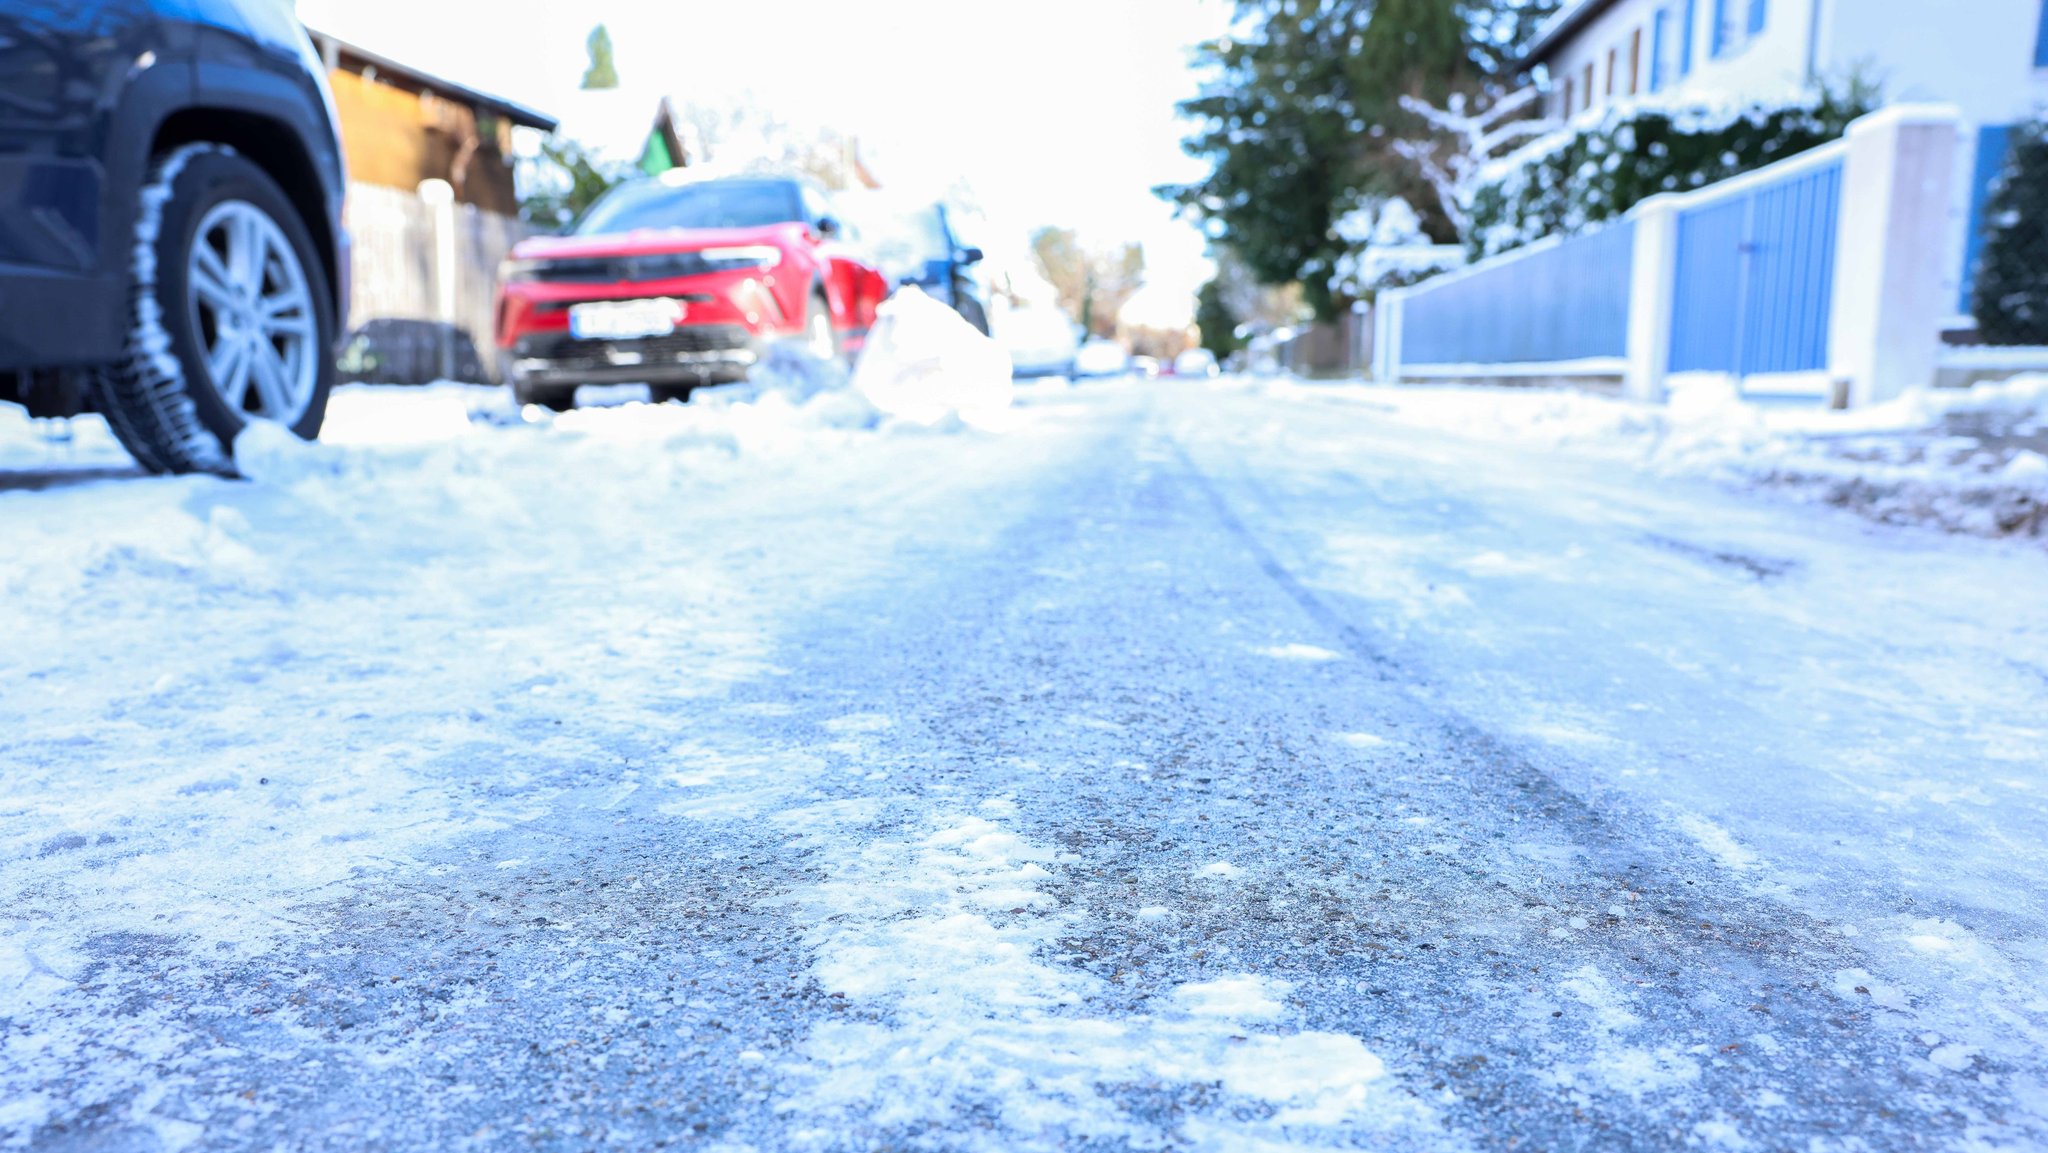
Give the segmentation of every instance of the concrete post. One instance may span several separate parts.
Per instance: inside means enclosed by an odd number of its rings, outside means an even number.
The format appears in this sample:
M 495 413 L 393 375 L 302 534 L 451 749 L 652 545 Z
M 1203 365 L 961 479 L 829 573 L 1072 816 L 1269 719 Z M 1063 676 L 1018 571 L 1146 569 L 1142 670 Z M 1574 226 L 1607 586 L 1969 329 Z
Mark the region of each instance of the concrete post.
M 1952 106 L 1896 105 L 1862 118 L 1850 126 L 1843 180 L 1829 344 L 1829 373 L 1850 405 L 1860 406 L 1889 400 L 1910 388 L 1932 386 L 1937 374 L 1942 320 L 1951 310 L 1944 294 L 1955 153 L 1962 114 Z
M 1377 383 L 1397 384 L 1401 381 L 1400 334 L 1404 295 L 1400 289 L 1382 291 L 1377 297 L 1373 313 L 1375 331 L 1373 343 L 1373 378 Z
M 1629 214 L 1634 223 L 1634 233 L 1624 390 L 1631 399 L 1658 404 L 1665 399 L 1675 308 L 1679 197 L 1663 193 L 1640 202 Z
M 457 243 L 454 190 L 448 182 L 437 178 L 420 181 L 417 192 L 421 200 L 432 210 L 436 244 L 436 302 L 438 318 L 441 322 L 439 375 L 442 380 L 453 379 L 458 368 L 454 334 L 457 326 Z

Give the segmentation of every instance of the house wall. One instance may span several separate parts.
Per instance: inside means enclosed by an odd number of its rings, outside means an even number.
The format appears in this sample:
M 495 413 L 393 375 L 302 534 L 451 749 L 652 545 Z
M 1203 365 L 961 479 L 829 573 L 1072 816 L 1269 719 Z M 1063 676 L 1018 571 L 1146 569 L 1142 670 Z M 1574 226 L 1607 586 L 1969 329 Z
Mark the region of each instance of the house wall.
M 2002 168 L 2010 126 L 2040 114 L 2048 103 L 2048 70 L 2038 65 L 2045 0 L 1970 0 L 1967 9 L 1947 9 L 1915 0 L 1822 0 L 1821 54 L 1823 75 L 1843 75 L 1858 70 L 1881 82 L 1888 101 L 1938 102 L 1955 105 L 1963 112 L 1954 185 L 1961 193 L 1952 220 L 1945 288 L 1957 314 L 1966 313 L 1979 252 L 1983 209 L 1991 184 Z
M 1750 0 L 1621 0 L 1552 53 L 1546 109 L 1554 117 L 1586 111 L 1585 66 L 1592 62 L 1598 82 L 1591 107 L 1607 103 L 1605 72 L 1609 51 L 1616 51 L 1623 77 L 1611 99 L 1626 99 L 1627 52 L 1637 29 L 1652 46 L 1657 12 L 1667 14 L 1662 93 L 1701 101 L 1778 99 L 1796 94 L 1813 79 L 1840 82 L 1854 75 L 1879 82 L 1888 103 L 1951 103 L 1963 112 L 1954 183 L 1959 198 L 1951 229 L 1948 288 L 1960 311 L 1966 306 L 1985 191 L 2003 159 L 1983 152 L 2004 147 L 2005 127 L 2048 111 L 2048 30 L 2042 29 L 2048 0 L 1972 0 L 1954 5 L 1922 0 L 1765 0 L 1765 28 L 1752 38 L 1745 34 Z M 1726 50 L 1715 54 L 1712 26 L 1718 8 L 1734 29 Z M 1691 67 L 1681 75 L 1679 29 L 1690 37 Z M 1640 92 L 1652 92 L 1652 49 L 1646 47 Z
M 1745 32 L 1749 0 L 1723 0 L 1721 8 L 1733 31 L 1723 52 L 1716 56 L 1712 32 L 1717 0 L 1621 0 L 1557 49 L 1548 63 L 1551 87 L 1546 110 L 1555 117 L 1566 114 L 1562 98 L 1569 78 L 1574 98 L 1571 115 L 1587 109 L 1584 84 L 1585 67 L 1592 63 L 1597 81 L 1591 108 L 1629 97 L 1630 55 L 1639 35 L 1641 44 L 1637 96 L 1651 93 L 1654 78 L 1662 78 L 1662 91 L 1709 99 L 1730 96 L 1784 97 L 1799 92 L 1807 74 L 1814 21 L 1815 0 L 1767 0 L 1764 30 L 1752 38 Z M 1657 15 L 1665 13 L 1662 76 L 1657 77 Z M 1617 79 L 1610 97 L 1605 80 L 1610 51 L 1617 65 Z M 1681 74 L 1682 36 L 1690 36 L 1690 69 Z M 1849 3 L 1912 3 L 1916 0 L 1845 0 Z
M 1938 102 L 1959 105 L 1967 124 L 2006 124 L 2027 118 L 2048 96 L 2048 71 L 2036 67 L 2037 36 L 2044 13 L 2044 0 L 1968 0 L 1967 4 L 1945 5 L 1919 0 L 1823 0 L 1821 51 L 1823 75 L 1841 75 L 1861 66 L 1882 83 L 1891 102 Z
M 494 117 L 480 117 L 468 106 L 427 93 L 413 93 L 342 69 L 329 74 L 351 180 L 410 193 L 429 177 L 446 180 L 456 189 L 459 202 L 502 215 L 517 215 L 518 205 L 510 159 L 509 124 Z

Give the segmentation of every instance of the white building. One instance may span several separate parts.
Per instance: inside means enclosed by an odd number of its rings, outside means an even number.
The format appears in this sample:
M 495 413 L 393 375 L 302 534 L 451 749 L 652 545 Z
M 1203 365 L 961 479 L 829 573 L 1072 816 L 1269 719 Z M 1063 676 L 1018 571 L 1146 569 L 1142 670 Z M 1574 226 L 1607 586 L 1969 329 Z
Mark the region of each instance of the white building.
M 1880 83 L 1886 101 L 1945 103 L 1961 108 L 1965 124 L 1959 185 L 1970 199 L 1956 210 L 1956 279 L 1964 300 L 1974 263 L 1983 198 L 2005 157 L 2010 128 L 2048 108 L 2048 0 L 1572 0 L 1543 26 L 1523 62 L 1546 84 L 1546 110 L 1564 119 L 1605 105 L 1651 95 L 1707 100 L 1784 98 L 1823 82 L 1842 82 L 1854 75 Z

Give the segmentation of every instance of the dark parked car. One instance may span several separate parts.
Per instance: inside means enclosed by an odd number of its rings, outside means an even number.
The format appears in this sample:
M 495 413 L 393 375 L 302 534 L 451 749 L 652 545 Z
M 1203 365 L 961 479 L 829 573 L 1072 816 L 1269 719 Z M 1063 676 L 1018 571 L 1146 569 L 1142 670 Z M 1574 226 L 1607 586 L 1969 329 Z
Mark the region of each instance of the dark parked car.
M 913 285 L 956 310 L 986 336 L 991 331 L 987 311 L 987 289 L 977 271 L 984 253 L 964 242 L 959 234 L 956 214 L 940 202 L 897 199 L 880 192 L 842 193 L 840 203 L 863 245 L 896 285 Z
M 342 207 L 345 178 L 338 134 L 320 63 L 290 4 L 274 0 L 0 0 L 0 397 L 52 417 L 97 409 L 136 459 L 153 472 L 231 471 L 233 438 L 251 421 L 273 421 L 308 439 L 319 431 L 334 373 L 332 349 L 347 289 Z

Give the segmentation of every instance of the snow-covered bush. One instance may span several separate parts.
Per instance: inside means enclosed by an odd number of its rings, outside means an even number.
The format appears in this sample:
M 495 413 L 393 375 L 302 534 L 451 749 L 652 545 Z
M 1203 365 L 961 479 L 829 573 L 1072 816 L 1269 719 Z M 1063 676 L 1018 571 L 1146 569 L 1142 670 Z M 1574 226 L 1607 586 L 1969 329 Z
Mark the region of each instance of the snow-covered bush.
M 2010 157 L 1987 202 L 1984 215 L 1984 246 L 1974 288 L 1972 308 L 1984 341 L 1996 345 L 2048 345 L 2048 125 L 2036 121 L 2015 131 Z
M 1871 110 L 1874 101 L 1867 87 L 1853 83 L 1841 91 L 1821 90 L 1786 104 L 1758 102 L 1704 106 L 1652 101 L 1612 105 L 1583 116 L 1483 166 L 1466 191 L 1466 247 L 1473 260 L 1504 252 L 1548 236 L 1572 234 L 1620 215 L 1653 194 L 1693 190 L 1771 164 L 1842 136 L 1851 122 Z
M 1463 249 L 1454 245 L 1436 245 L 1423 231 L 1420 216 L 1408 202 L 1399 197 L 1362 203 L 1338 219 L 1332 229 L 1347 248 L 1335 266 L 1335 286 L 1351 299 L 1371 301 L 1380 290 L 1412 284 L 1465 264 Z

